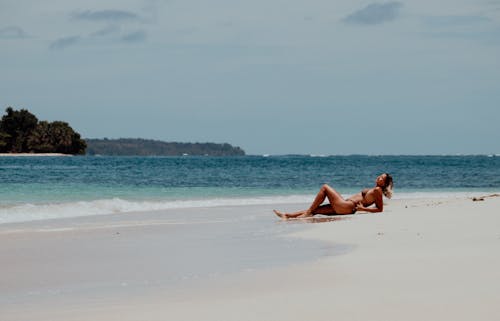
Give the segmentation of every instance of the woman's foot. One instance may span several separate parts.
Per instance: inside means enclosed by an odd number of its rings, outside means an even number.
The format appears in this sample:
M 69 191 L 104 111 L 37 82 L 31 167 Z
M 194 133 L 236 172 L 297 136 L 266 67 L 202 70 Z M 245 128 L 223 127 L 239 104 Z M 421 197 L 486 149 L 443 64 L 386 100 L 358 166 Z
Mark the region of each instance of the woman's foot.
M 281 212 L 277 210 L 273 210 L 273 211 L 276 215 L 282 219 L 287 220 L 285 219 L 289 219 L 288 218 L 287 214 Z

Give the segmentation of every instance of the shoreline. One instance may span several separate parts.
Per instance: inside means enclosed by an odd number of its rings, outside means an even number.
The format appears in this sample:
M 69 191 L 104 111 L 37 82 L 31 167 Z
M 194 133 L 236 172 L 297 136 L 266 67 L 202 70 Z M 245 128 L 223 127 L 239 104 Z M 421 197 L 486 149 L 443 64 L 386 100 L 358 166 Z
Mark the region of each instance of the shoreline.
M 261 206 L 279 210 L 287 206 L 291 212 L 307 208 L 315 195 L 311 194 L 295 194 L 291 195 L 275 195 L 271 196 L 257 195 L 250 197 L 233 196 L 184 199 L 133 199 L 117 197 L 107 198 L 54 201 L 29 201 L 8 203 L 4 201 L 0 209 L 0 226 L 7 224 L 37 221 L 48 221 L 62 219 L 68 219 L 84 217 L 95 217 L 117 214 L 143 213 L 177 210 L 189 210 L 196 209 L 200 210 L 229 207 L 236 207 L 244 209 L 249 206 Z M 474 199 L 478 199 L 492 195 L 500 195 L 500 190 L 473 191 L 432 191 L 400 192 L 391 200 L 383 199 L 386 203 L 410 201 L 441 200 Z M 342 194 L 346 197 L 351 194 Z
M 279 221 L 267 206 L 232 207 L 209 209 L 214 214 L 225 211 L 229 220 L 235 215 L 254 215 L 266 209 L 271 230 L 286 230 L 291 227 L 301 227 L 274 242 L 286 244 L 290 240 L 321 241 L 313 246 L 327 254 L 304 262 L 292 262 L 284 266 L 264 266 L 255 270 L 234 271 L 206 278 L 193 278 L 179 287 L 150 286 L 144 291 L 134 283 L 124 284 L 122 290 L 112 295 L 106 291 L 56 294 L 62 285 L 29 296 L 13 305 L 1 306 L 3 315 L 10 320 L 139 320 L 164 320 L 166 316 L 176 320 L 303 320 L 307 318 L 317 320 L 421 320 L 425 318 L 448 320 L 499 320 L 500 312 L 497 308 L 500 273 L 500 222 L 500 197 L 489 197 L 480 202 L 467 198 L 390 200 L 383 213 L 349 215 L 341 217 Z M 33 223 L 18 223 L 17 228 L 25 231 L 12 234 L 4 233 L 6 226 L 0 229 L 0 252 L 6 260 L 7 268 L 19 269 L 19 265 L 5 254 L 18 242 L 29 244 L 36 240 L 49 240 L 63 246 L 85 246 L 86 236 L 91 235 L 95 245 L 120 251 L 135 245 L 153 255 L 174 259 L 163 243 L 153 242 L 152 235 L 166 235 L 176 230 L 168 229 L 171 217 L 151 212 L 144 217 L 144 213 L 116 214 L 106 228 L 100 228 L 102 217 L 86 218 Z M 49 262 L 41 256 L 36 261 L 44 266 L 53 261 L 55 271 L 47 273 L 58 280 L 72 267 L 71 273 L 89 275 L 89 269 L 68 262 L 56 246 Z M 117 262 L 126 269 L 132 266 L 141 271 L 141 251 L 129 256 L 125 255 Z M 207 211 L 181 209 L 170 211 L 182 216 L 189 212 L 197 215 L 196 220 L 206 218 Z M 237 246 L 236 239 L 221 238 L 219 245 Z M 251 223 L 256 218 L 244 216 L 250 220 L 229 222 L 233 227 Z M 37 280 L 37 265 L 21 267 L 28 273 L 32 268 L 33 280 Z M 118 263 L 103 255 L 97 262 L 105 265 Z M 176 256 L 190 250 L 189 244 L 181 243 Z M 348 251 L 336 252 L 337 245 L 350 246 Z M 108 271 L 112 275 L 124 273 L 118 269 Z M 133 243 L 117 238 L 132 236 Z M 284 210 L 296 208 L 296 204 L 287 204 Z M 68 223 L 75 225 L 73 230 L 64 230 Z M 48 282 L 46 278 L 40 278 L 39 282 Z M 100 275 L 107 270 L 98 269 Z M 22 286 L 14 282 L 12 287 Z

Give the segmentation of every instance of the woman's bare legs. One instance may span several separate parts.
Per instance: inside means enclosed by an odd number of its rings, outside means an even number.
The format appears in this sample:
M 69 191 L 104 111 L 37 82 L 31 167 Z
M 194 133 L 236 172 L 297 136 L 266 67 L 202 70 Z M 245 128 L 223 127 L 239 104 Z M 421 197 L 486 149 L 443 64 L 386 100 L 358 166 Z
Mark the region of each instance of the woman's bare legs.
M 346 201 L 342 197 L 338 192 L 328 185 L 324 184 L 319 191 L 310 207 L 306 210 L 300 211 L 293 213 L 283 213 L 274 209 L 274 213 L 280 217 L 286 219 L 291 218 L 308 217 L 312 216 L 316 214 L 345 214 L 352 213 L 352 202 Z M 321 205 L 327 197 L 331 205 L 327 206 L 321 206 Z
M 319 208 L 326 198 L 328 198 L 330 205 L 334 208 L 337 203 L 345 201 L 342 197 L 338 192 L 328 185 L 324 184 L 321 188 L 317 195 L 315 199 L 307 211 L 307 216 L 312 216 L 315 211 Z
M 307 217 L 307 210 L 300 211 L 292 213 L 284 213 L 275 209 L 272 211 L 278 216 L 283 219 L 293 218 L 302 217 Z
M 316 214 L 331 215 L 336 215 L 335 209 L 329 204 L 319 206 L 311 215 L 308 215 L 308 210 L 304 210 L 292 213 L 284 213 L 280 211 L 276 210 L 272 210 L 278 216 L 283 219 L 294 218 L 310 217 L 316 215 Z

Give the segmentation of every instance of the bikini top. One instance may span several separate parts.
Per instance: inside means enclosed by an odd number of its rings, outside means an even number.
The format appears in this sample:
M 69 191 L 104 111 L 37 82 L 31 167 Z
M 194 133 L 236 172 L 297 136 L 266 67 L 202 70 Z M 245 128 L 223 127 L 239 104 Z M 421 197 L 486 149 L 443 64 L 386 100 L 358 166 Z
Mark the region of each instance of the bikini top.
M 362 199 L 363 197 L 363 202 L 364 204 L 369 203 L 366 200 L 366 195 L 370 189 L 368 188 L 364 189 L 361 191 Z

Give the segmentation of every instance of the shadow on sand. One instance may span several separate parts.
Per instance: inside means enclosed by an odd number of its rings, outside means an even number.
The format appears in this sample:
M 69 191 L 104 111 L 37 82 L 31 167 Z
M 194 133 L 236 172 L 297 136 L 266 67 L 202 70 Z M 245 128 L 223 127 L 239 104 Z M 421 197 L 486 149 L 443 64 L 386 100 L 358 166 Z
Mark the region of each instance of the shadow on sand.
M 278 223 L 291 223 L 295 224 L 316 223 L 324 223 L 351 219 L 352 215 L 343 215 L 341 216 L 329 216 L 315 217 L 297 218 L 282 220 L 278 221 Z

